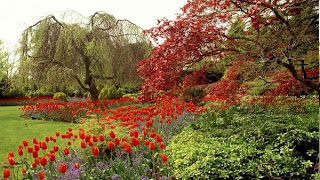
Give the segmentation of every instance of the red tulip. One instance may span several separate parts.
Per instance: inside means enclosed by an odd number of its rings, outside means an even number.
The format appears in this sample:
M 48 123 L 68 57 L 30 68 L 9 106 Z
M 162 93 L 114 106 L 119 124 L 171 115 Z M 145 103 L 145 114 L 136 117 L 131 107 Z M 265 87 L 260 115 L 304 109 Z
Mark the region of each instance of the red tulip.
M 23 154 L 23 149 L 18 148 L 17 152 L 18 150 L 18 155 L 22 156 Z
M 70 146 L 71 145 L 71 141 L 69 141 L 66 143 Z
M 131 137 L 131 144 L 134 146 L 136 146 L 140 144 L 139 140 L 135 137 Z
M 49 159 L 51 162 L 55 161 L 56 157 L 55 153 L 51 153 L 49 157 Z
M 154 142 L 150 142 L 149 145 L 149 147 L 151 151 L 156 149 L 154 148 L 156 147 Z
M 5 178 L 5 179 L 10 177 L 10 169 L 4 169 L 3 174 L 3 178 Z
M 98 156 L 100 151 L 99 152 L 99 148 L 97 147 L 92 147 L 92 152 L 94 156 Z
M 56 134 L 55 135 L 58 137 L 60 134 L 60 132 L 58 131 L 54 133 Z
M 164 148 L 164 144 L 165 143 L 161 142 L 159 144 L 160 149 L 163 149 Z
M 34 144 L 34 147 L 35 151 L 39 151 L 40 149 L 40 148 L 39 144 Z
M 64 163 L 60 163 L 59 167 L 59 171 L 62 173 L 65 173 L 67 169 L 67 165 Z
M 111 141 L 109 141 L 108 140 L 107 145 L 110 150 L 114 149 L 114 143 Z
M 112 139 L 115 138 L 115 133 L 112 131 L 111 130 L 109 134 Z
M 100 141 L 104 141 L 104 135 L 103 134 L 99 134 L 98 137 Z
M 8 152 L 7 154 L 7 158 L 10 157 L 14 157 L 14 153 L 12 152 Z
M 24 174 L 26 174 L 27 170 L 26 172 L 26 169 L 22 169 L 21 173 Z
M 27 151 L 28 149 L 28 153 L 32 153 L 33 151 L 33 147 L 29 146 L 28 145 Z
M 33 138 L 32 139 L 33 144 L 38 144 L 38 142 L 36 138 L 35 137 Z
M 72 128 L 70 126 L 68 129 L 69 132 L 72 132 Z
M 81 144 L 81 148 L 86 148 L 86 143 L 83 141 L 81 141 L 80 146 Z
M 79 164 L 77 163 L 75 163 L 74 166 L 75 169 L 79 169 Z
M 53 149 L 56 153 L 59 149 L 59 146 L 55 145 L 54 144 Z
M 47 149 L 47 145 L 46 142 L 41 142 L 40 145 L 43 150 L 46 150 Z
M 47 165 L 47 157 L 45 156 L 41 157 L 39 157 L 39 159 L 40 165 L 45 166 Z
M 167 162 L 168 160 L 168 158 L 165 154 L 161 154 L 160 156 L 163 162 Z
M 150 135 L 151 139 L 152 138 L 156 137 L 156 133 L 155 132 L 151 132 Z
M 49 140 L 49 137 L 45 137 L 45 141 L 48 142 L 49 142 L 50 138 Z
M 28 146 L 28 141 L 27 140 L 23 140 L 22 142 L 25 147 Z
M 45 176 L 45 172 L 39 172 L 38 175 L 40 180 L 43 180 Z
M 68 148 L 66 148 L 63 150 L 65 155 L 68 156 L 70 152 Z
M 120 140 L 117 138 L 115 138 L 115 144 L 118 145 L 120 144 Z
M 32 155 L 34 157 L 32 158 L 37 158 L 38 156 L 38 152 L 37 151 L 33 151 Z
M 161 142 L 162 140 L 162 138 L 160 134 L 156 134 L 156 140 L 157 142 Z
M 92 138 L 93 142 L 97 142 L 98 140 L 96 135 L 93 135 Z
M 8 157 L 8 161 L 11 166 L 13 166 L 15 163 L 15 161 L 13 157 Z

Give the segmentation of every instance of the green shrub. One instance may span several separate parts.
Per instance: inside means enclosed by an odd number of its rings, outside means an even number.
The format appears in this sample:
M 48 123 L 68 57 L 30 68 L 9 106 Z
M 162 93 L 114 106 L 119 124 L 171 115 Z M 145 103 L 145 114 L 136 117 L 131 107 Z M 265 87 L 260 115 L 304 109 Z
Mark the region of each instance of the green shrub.
M 131 94 L 138 93 L 140 89 L 140 83 L 134 82 L 128 82 L 120 86 L 123 88 L 123 93 L 127 94 Z
M 44 89 L 38 89 L 38 90 L 30 92 L 28 95 L 29 96 L 34 97 L 49 96 L 54 96 L 54 93 L 49 91 L 45 91 Z
M 53 99 L 54 99 L 60 100 L 67 101 L 67 95 L 64 93 L 62 92 L 58 92 L 54 94 Z
M 121 97 L 122 97 L 123 93 L 123 90 L 121 88 L 117 89 L 113 84 L 111 87 L 106 86 L 100 91 L 99 98 L 100 100 L 117 99 Z
M 309 179 L 315 174 L 317 170 L 319 147 L 318 136 L 319 128 L 305 126 L 301 123 L 297 124 L 297 121 L 301 121 L 308 122 L 311 117 L 303 112 L 294 115 L 273 113 L 261 111 L 255 114 L 251 112 L 245 113 L 239 109 L 234 107 L 223 112 L 216 113 L 212 110 L 203 115 L 198 122 L 192 124 L 186 128 L 178 135 L 172 139 L 166 149 L 166 152 L 169 156 L 174 174 L 177 179 L 283 179 Z M 317 113 L 312 115 L 317 117 Z

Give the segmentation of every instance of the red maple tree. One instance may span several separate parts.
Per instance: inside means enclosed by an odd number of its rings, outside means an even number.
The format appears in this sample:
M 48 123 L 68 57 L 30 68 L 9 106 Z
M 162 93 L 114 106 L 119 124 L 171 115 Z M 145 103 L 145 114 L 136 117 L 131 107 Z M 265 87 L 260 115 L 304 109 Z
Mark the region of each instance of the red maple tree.
M 190 71 L 196 64 L 206 59 L 214 63 L 223 61 L 231 57 L 232 61 L 230 65 L 231 69 L 222 82 L 213 87 L 212 91 L 225 91 L 225 88 L 215 88 L 228 81 L 236 83 L 239 88 L 246 78 L 239 79 L 239 72 L 250 74 L 246 77 L 257 78 L 257 72 L 261 73 L 260 78 L 272 73 L 285 69 L 290 73 L 280 77 L 286 79 L 288 75 L 296 81 L 305 85 L 304 88 L 315 90 L 319 92 L 319 82 L 314 80 L 318 78 L 318 74 L 306 73 L 312 69 L 318 69 L 318 57 L 309 55 L 318 50 L 318 15 L 317 8 L 319 1 L 299 0 L 198 0 L 189 0 L 175 20 L 162 19 L 158 21 L 158 26 L 144 32 L 158 44 L 153 50 L 150 58 L 138 62 L 138 69 L 140 76 L 145 80 L 141 88 L 142 92 L 140 97 L 144 100 L 152 100 L 161 91 L 168 92 L 181 90 L 186 84 L 184 79 L 190 79 Z M 254 63 L 256 70 L 245 71 L 239 66 L 246 65 L 245 61 Z M 188 84 L 193 85 L 202 84 L 195 78 L 193 83 Z M 227 94 L 234 96 L 236 92 L 230 90 Z M 198 71 L 205 73 L 207 71 Z

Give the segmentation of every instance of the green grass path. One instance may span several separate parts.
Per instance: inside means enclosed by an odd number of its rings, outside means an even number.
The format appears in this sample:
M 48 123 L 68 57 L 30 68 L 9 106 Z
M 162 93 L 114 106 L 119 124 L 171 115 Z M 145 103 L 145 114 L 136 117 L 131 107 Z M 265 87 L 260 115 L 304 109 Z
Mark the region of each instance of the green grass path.
M 73 124 L 61 122 L 57 122 L 38 120 L 29 120 L 18 117 L 22 114 L 22 110 L 19 109 L 20 106 L 0 106 L 0 171 L 2 175 L 2 170 L 4 166 L 8 164 L 6 158 L 8 152 L 12 150 L 15 154 L 15 156 L 18 156 L 17 151 L 18 146 L 22 144 L 22 140 L 26 139 L 29 141 L 29 145 L 32 144 L 32 138 L 35 137 L 39 141 L 44 141 L 44 136 L 54 136 L 55 131 L 66 132 L 68 127 L 76 127 L 76 124 Z M 24 125 L 25 122 L 28 125 Z

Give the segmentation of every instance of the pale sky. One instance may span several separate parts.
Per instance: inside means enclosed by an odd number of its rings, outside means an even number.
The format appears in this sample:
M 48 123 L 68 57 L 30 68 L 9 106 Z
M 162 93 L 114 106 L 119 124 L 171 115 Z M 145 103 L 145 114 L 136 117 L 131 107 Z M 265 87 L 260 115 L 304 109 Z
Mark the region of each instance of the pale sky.
M 91 15 L 98 11 L 103 11 L 113 15 L 118 19 L 127 19 L 144 29 L 148 29 L 156 25 L 158 19 L 165 17 L 169 19 L 174 19 L 176 14 L 181 12 L 180 9 L 188 0 L 0 0 L 0 38 L 4 43 L 4 48 L 9 51 L 13 51 L 17 45 L 19 39 L 24 29 L 50 14 L 56 15 L 66 11 L 75 11 L 86 17 Z

